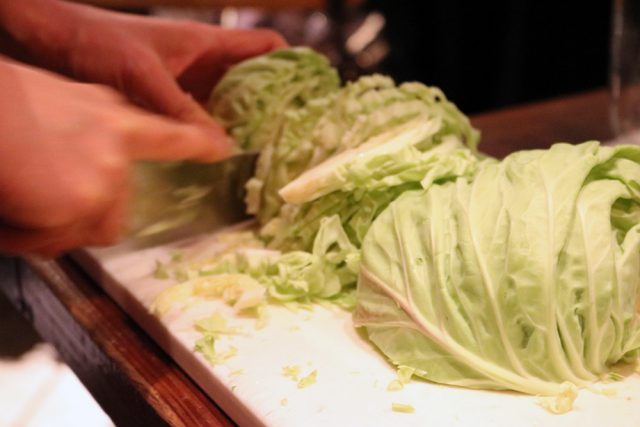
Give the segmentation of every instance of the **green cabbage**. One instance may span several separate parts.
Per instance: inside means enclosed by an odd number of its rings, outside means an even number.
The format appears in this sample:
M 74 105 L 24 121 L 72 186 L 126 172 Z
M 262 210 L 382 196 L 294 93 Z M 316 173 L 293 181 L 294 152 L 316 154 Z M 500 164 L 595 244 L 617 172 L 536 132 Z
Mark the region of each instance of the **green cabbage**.
M 338 89 L 339 81 L 336 71 L 331 67 L 325 57 L 307 48 L 292 48 L 278 50 L 241 62 L 230 69 L 216 86 L 211 95 L 208 108 L 213 117 L 222 123 L 242 148 L 250 150 L 261 149 L 275 140 L 278 136 L 288 111 L 295 111 L 304 106 L 309 100 L 324 96 Z
M 433 133 L 429 142 L 437 145 L 442 137 L 455 136 L 462 143 L 475 150 L 479 135 L 470 125 L 468 120 L 438 89 L 417 83 L 406 83 L 396 87 L 392 79 L 379 75 L 361 77 L 358 81 L 348 84 L 336 93 L 309 101 L 305 108 L 287 114 L 282 134 L 273 145 L 263 150 L 255 178 L 248 185 L 249 213 L 255 213 L 262 225 L 278 214 L 283 202 L 278 192 L 287 184 L 304 172 L 320 164 L 337 153 L 355 148 L 379 135 L 387 133 L 411 121 L 425 120 L 432 123 Z
M 413 122 L 376 137 L 359 147 L 345 151 L 304 174 L 281 190 L 283 197 L 294 203 L 284 205 L 279 214 L 261 229 L 261 234 L 269 243 L 269 247 L 285 250 L 308 250 L 312 244 L 323 217 L 330 215 L 338 215 L 347 235 L 358 248 L 372 221 L 398 196 L 409 189 L 417 189 L 433 181 L 450 179 L 460 176 L 473 176 L 480 162 L 474 153 L 463 145 L 454 135 L 434 143 L 434 121 L 419 122 Z
M 347 233 L 355 244 L 359 245 L 371 222 L 395 197 L 410 188 L 420 188 L 421 182 L 461 175 L 473 175 L 478 159 L 475 149 L 479 133 L 470 126 L 468 119 L 438 90 L 416 83 L 408 83 L 396 88 L 390 79 L 375 75 L 345 88 L 338 100 L 342 100 L 347 115 L 333 114 L 342 108 L 332 108 L 328 114 L 320 120 L 312 132 L 322 143 L 318 147 L 331 147 L 330 140 L 337 146 L 325 151 L 316 148 L 316 159 L 331 154 L 325 161 L 310 169 L 279 190 L 279 196 L 289 203 L 280 207 L 280 212 L 262 227 L 261 234 L 271 247 L 283 250 L 309 250 L 322 216 L 338 214 Z
M 385 207 L 406 190 L 420 188 L 426 181 L 451 179 L 460 175 L 471 176 L 479 163 L 475 148 L 480 134 L 470 126 L 469 120 L 437 89 L 414 82 L 396 86 L 391 78 L 378 75 L 364 77 L 339 89 L 324 79 L 308 83 L 306 73 L 328 77 L 328 62 L 308 49 L 284 50 L 244 62 L 231 69 L 214 91 L 211 104 L 213 113 L 244 146 L 261 148 L 256 174 L 246 185 L 248 212 L 255 214 L 263 226 L 260 234 L 270 250 L 242 250 L 215 261 L 209 270 L 213 273 L 247 274 L 264 285 L 274 299 L 304 301 L 320 298 L 352 302 L 351 294 L 356 282 L 360 243 L 373 220 Z M 301 92 L 306 96 L 292 99 L 292 94 Z
M 277 251 L 251 248 L 247 249 L 239 249 L 225 255 L 211 264 L 200 267 L 199 274 L 204 277 L 225 274 L 243 274 L 249 276 L 265 287 L 272 301 L 285 302 L 289 301 L 308 302 L 318 299 L 334 299 L 341 305 L 353 306 L 348 290 L 344 290 L 345 286 L 353 288 L 356 282 L 359 266 L 359 252 L 344 233 L 337 216 L 322 218 L 319 232 L 310 251 L 292 251 L 284 253 Z
M 640 346 L 640 147 L 600 147 L 596 141 L 579 145 L 557 144 L 550 149 L 514 153 L 499 163 L 486 162 L 473 179 L 459 179 L 432 184 L 424 190 L 405 192 L 377 218 L 364 239 L 354 318 L 356 325 L 365 327 L 370 339 L 394 364 L 414 367 L 416 375 L 440 383 L 477 388 L 510 389 L 532 394 L 549 395 L 558 394 L 564 381 L 581 386 L 598 379 L 614 362 L 636 359 Z
M 462 176 L 472 177 L 481 161 L 456 138 L 446 139 L 436 146 L 432 144 L 433 134 L 439 127 L 436 120 L 423 123 L 409 123 L 405 126 L 374 138 L 358 148 L 346 151 L 311 170 L 290 185 L 305 189 L 314 195 L 324 194 L 299 206 L 285 205 L 282 210 L 291 209 L 292 217 L 288 220 L 285 212 L 270 222 L 274 237 L 271 241 L 270 250 L 241 250 L 223 257 L 210 268 L 211 274 L 234 273 L 247 274 L 264 285 L 272 298 L 281 301 L 311 301 L 319 298 L 336 300 L 342 304 L 344 299 L 350 300 L 349 296 L 355 286 L 359 267 L 360 244 L 373 220 L 390 203 L 405 191 L 418 188 L 434 181 L 440 182 Z M 316 182 L 308 176 L 325 177 Z
M 313 147 L 309 142 L 308 136 L 313 130 L 319 118 L 331 105 L 332 94 L 323 98 L 315 99 L 308 102 L 305 108 L 297 111 L 292 111 L 288 114 L 280 137 L 261 151 L 255 175 L 247 184 L 247 213 L 255 214 L 261 224 L 265 223 L 276 215 L 284 202 L 278 194 L 279 189 L 296 177 L 310 166 L 313 161 Z

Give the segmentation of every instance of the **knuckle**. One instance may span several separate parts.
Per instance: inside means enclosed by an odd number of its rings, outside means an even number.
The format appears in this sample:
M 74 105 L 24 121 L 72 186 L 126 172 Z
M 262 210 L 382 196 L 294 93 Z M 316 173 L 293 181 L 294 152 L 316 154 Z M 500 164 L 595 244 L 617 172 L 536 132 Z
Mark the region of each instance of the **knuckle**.
M 98 214 L 102 211 L 115 196 L 117 190 L 116 183 L 117 181 L 106 175 L 97 173 L 90 175 L 77 181 L 75 185 L 67 191 L 65 204 L 68 223 L 76 223 L 81 222 Z
M 99 204 L 100 200 L 104 196 L 103 187 L 95 180 L 87 180 L 74 186 L 73 190 L 69 191 L 67 195 L 67 210 L 69 218 L 69 222 L 76 222 L 93 212 Z
M 123 63 L 124 64 L 120 70 L 120 74 L 116 86 L 124 93 L 135 93 L 139 85 L 146 77 L 150 67 L 154 66 L 157 59 L 146 49 L 133 48 Z
M 103 179 L 106 183 L 111 182 L 118 183 L 123 180 L 127 173 L 129 162 L 123 147 L 124 143 L 120 140 L 115 143 L 110 143 L 101 149 L 99 155 L 96 157 L 94 169 L 97 174 L 103 177 Z

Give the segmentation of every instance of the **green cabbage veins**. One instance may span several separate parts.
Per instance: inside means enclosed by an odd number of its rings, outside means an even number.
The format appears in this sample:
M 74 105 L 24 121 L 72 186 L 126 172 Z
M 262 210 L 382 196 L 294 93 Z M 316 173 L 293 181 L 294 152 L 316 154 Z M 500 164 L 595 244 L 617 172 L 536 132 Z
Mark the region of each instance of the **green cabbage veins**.
M 638 311 L 640 292 L 640 147 L 600 147 L 596 141 L 578 145 L 558 144 L 547 150 L 517 152 L 499 163 L 485 163 L 473 180 L 463 179 L 434 184 L 423 190 L 407 192 L 392 203 L 375 221 L 364 239 L 354 318 L 356 324 L 365 327 L 370 338 L 394 364 L 415 367 L 417 375 L 436 382 L 475 388 L 510 389 L 532 394 L 551 395 L 559 392 L 563 381 L 584 385 L 598 379 L 613 363 L 636 358 L 640 347 L 640 321 Z

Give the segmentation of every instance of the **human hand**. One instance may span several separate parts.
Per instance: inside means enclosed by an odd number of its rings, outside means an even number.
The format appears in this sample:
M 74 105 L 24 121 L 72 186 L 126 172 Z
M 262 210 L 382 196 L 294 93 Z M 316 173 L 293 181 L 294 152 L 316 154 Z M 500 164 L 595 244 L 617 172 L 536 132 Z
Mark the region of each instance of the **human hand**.
M 226 156 L 230 148 L 222 139 L 213 138 L 209 126 L 188 124 L 150 113 L 130 105 L 116 92 L 106 87 L 73 82 L 26 66 L 0 61 L 0 159 L 0 252 L 24 254 L 33 253 L 50 256 L 73 247 L 113 243 L 122 227 L 127 197 L 129 167 L 134 160 L 212 160 Z
M 40 59 L 50 66 L 77 79 L 109 85 L 118 89 L 136 103 L 154 111 L 191 122 L 214 122 L 198 104 L 205 102 L 215 84 L 229 66 L 244 59 L 286 46 L 284 39 L 275 32 L 267 30 L 234 30 L 193 22 L 175 21 L 110 12 L 87 6 L 60 2 L 55 0 L 26 0 L 32 6 L 28 17 L 21 16 L 15 5 L 8 6 L 4 20 L 12 33 Z M 1 5 L 10 0 L 0 0 Z M 29 28 L 37 33 L 31 35 Z

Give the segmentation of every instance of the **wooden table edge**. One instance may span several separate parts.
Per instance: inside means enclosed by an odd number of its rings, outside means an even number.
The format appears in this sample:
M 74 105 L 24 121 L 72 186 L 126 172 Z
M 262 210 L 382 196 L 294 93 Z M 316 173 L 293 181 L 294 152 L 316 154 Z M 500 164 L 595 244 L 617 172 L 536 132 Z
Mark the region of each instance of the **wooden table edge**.
M 153 426 L 160 425 L 183 426 L 208 426 L 223 427 L 235 425 L 227 416 L 166 354 L 123 310 L 67 256 L 54 260 L 27 258 L 15 261 L 18 279 L 15 287 L 7 289 L 10 285 L 3 283 L 4 291 L 15 306 L 27 317 L 44 340 L 53 344 L 61 356 L 117 426 Z

